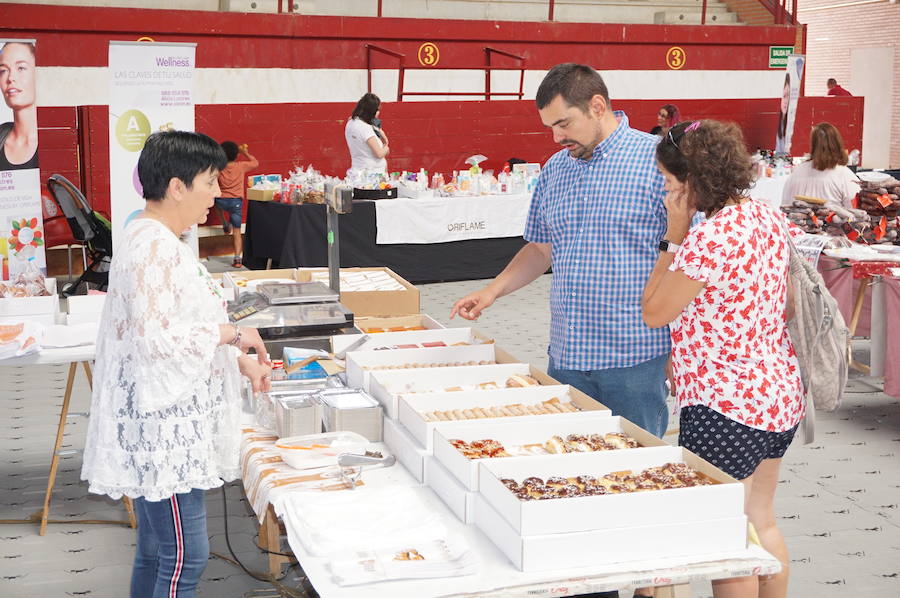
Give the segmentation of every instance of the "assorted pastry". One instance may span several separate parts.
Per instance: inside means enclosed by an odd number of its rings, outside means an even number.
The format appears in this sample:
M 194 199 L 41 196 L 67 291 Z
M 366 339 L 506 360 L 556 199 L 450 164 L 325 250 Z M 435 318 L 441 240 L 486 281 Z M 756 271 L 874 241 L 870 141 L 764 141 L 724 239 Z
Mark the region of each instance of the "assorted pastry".
M 506 388 L 518 388 L 532 386 L 539 386 L 541 382 L 529 375 L 512 375 L 506 380 Z
M 415 326 L 403 326 L 381 327 L 363 327 L 361 328 L 363 332 L 369 334 L 389 332 L 395 332 L 416 331 L 427 330 L 424 326 L 419 325 Z
M 475 361 L 473 360 L 466 362 L 429 363 L 431 364 L 419 363 L 391 364 L 376 366 L 364 366 L 362 369 L 372 371 L 423 368 L 454 367 L 485 365 L 491 365 L 497 362 L 490 360 Z
M 501 443 L 495 440 L 491 439 L 474 440 L 470 442 L 466 442 L 458 439 L 451 439 L 449 442 L 468 459 L 479 459 L 486 458 L 507 457 L 512 455 L 506 451 Z
M 466 342 L 457 342 L 450 345 L 442 341 L 432 341 L 428 342 L 397 344 L 399 345 L 382 346 L 374 348 L 375 351 L 401 349 L 410 349 L 433 348 L 453 346 L 453 347 L 462 346 L 471 346 L 472 343 Z M 493 343 L 493 341 L 489 341 L 489 343 Z
M 467 442 L 460 439 L 452 439 L 448 441 L 468 459 L 475 459 L 542 454 L 559 454 L 579 452 L 588 452 L 634 448 L 641 447 L 636 440 L 621 432 L 611 432 L 604 435 L 600 434 L 570 434 L 564 438 L 559 435 L 555 435 L 548 441 L 542 444 L 528 444 L 508 448 L 498 441 L 493 439 L 483 439 Z
M 539 386 L 540 382 L 533 377 L 528 375 L 513 375 L 507 379 L 504 386 L 497 382 L 493 381 L 488 381 L 476 384 L 455 386 L 441 389 L 417 389 L 415 383 L 407 383 L 402 389 L 391 391 L 409 394 L 422 393 L 445 392 L 456 392 L 478 390 L 495 390 L 503 388 L 522 388 L 532 386 Z
M 636 474 L 630 471 L 613 472 L 600 477 L 589 475 L 582 475 L 570 477 L 552 476 L 545 480 L 538 477 L 527 477 L 520 483 L 512 479 L 505 478 L 500 481 L 521 500 L 542 500 L 659 490 L 711 485 L 715 482 L 684 463 L 668 463 L 661 466 L 646 469 Z
M 636 440 L 621 432 L 611 432 L 604 435 L 598 434 L 570 434 L 564 438 L 556 434 L 542 446 L 547 452 L 553 454 L 560 454 L 578 452 L 584 452 L 636 448 L 640 446 Z
M 517 403 L 500 406 L 484 407 L 475 407 L 443 411 L 439 410 L 423 413 L 425 421 L 450 421 L 519 416 L 577 412 L 581 410 L 570 401 L 562 401 L 555 397 L 545 401 L 533 404 L 527 404 Z

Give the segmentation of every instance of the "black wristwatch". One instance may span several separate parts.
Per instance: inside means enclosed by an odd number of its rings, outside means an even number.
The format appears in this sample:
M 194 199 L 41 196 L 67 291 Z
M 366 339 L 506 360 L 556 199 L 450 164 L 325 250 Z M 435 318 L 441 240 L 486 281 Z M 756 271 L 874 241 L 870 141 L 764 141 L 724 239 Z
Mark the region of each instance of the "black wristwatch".
M 663 239 L 659 244 L 658 249 L 663 252 L 675 253 L 679 250 L 681 246 L 667 240 Z

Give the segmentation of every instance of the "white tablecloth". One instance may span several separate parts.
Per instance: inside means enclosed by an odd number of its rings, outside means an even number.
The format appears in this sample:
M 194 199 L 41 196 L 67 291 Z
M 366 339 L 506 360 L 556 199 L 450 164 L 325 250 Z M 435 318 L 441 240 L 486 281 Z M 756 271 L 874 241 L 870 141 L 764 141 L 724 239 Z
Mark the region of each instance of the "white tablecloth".
M 490 195 L 486 196 L 428 199 L 410 199 L 380 200 L 376 202 L 376 244 L 429 244 L 478 239 L 484 239 L 522 236 L 532 196 L 526 195 Z
M 306 551 L 289 516 L 285 521 L 288 542 L 310 581 L 322 598 L 408 598 L 462 596 L 501 598 L 582 594 L 655 581 L 657 585 L 681 584 L 694 580 L 770 574 L 781 570 L 777 559 L 758 546 L 750 545 L 745 551 L 711 558 L 693 557 L 621 564 L 598 564 L 593 567 L 530 573 L 518 571 L 498 548 L 474 525 L 466 525 L 459 521 L 429 488 L 427 505 L 441 515 L 449 532 L 465 539 L 480 564 L 478 573 L 469 576 L 385 582 L 366 586 L 339 587 L 333 581 L 328 567 L 329 557 L 313 557 Z M 364 486 L 357 490 L 361 510 L 366 508 L 366 488 L 381 488 L 400 485 L 419 486 L 400 463 L 386 469 L 371 469 L 363 472 Z M 286 504 L 293 499 L 298 501 L 294 508 L 302 508 L 303 495 L 282 497 L 279 516 L 287 514 Z

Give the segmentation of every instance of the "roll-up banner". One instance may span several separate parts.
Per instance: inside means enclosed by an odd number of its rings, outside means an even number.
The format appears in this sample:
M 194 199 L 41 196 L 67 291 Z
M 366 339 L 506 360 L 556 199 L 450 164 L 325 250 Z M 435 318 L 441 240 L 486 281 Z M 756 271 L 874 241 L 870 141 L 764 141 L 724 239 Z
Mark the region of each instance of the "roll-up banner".
M 791 143 L 795 120 L 795 115 L 800 92 L 800 88 L 805 62 L 805 55 L 792 54 L 787 57 L 786 71 L 782 89 L 780 111 L 776 135 L 775 154 L 791 154 Z
M 110 41 L 109 50 L 110 96 L 109 105 L 110 196 L 113 237 L 116 242 L 130 216 L 144 208 L 144 200 L 137 170 L 138 158 L 147 138 L 154 132 L 169 130 L 194 131 L 195 123 L 194 104 L 194 75 L 196 43 L 130 42 Z
M 0 39 L 0 90 L 4 101 L 0 106 L 0 263 L 0 279 L 7 280 L 24 271 L 29 261 L 46 273 L 46 262 L 41 205 L 40 171 L 38 165 L 38 129 L 37 120 L 35 39 Z

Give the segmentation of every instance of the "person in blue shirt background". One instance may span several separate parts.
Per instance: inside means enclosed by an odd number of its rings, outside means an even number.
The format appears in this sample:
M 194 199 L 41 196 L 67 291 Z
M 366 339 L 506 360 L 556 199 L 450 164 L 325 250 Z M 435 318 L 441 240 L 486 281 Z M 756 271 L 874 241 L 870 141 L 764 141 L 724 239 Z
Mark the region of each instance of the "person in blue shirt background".
M 670 343 L 667 328 L 650 330 L 641 319 L 641 299 L 643 288 L 655 263 L 666 226 L 664 179 L 656 165 L 655 151 L 659 138 L 631 128 L 624 112 L 613 111 L 602 76 L 589 66 L 566 62 L 549 70 L 535 97 L 540 116 L 562 148 L 546 162 L 534 191 L 525 231 L 527 243 L 493 282 L 457 301 L 450 313 L 473 321 L 499 298 L 529 284 L 552 267 L 549 375 L 563 383 L 570 384 L 659 437 L 665 433 L 668 422 L 666 372 Z M 666 249 L 674 252 L 678 247 L 671 243 Z

